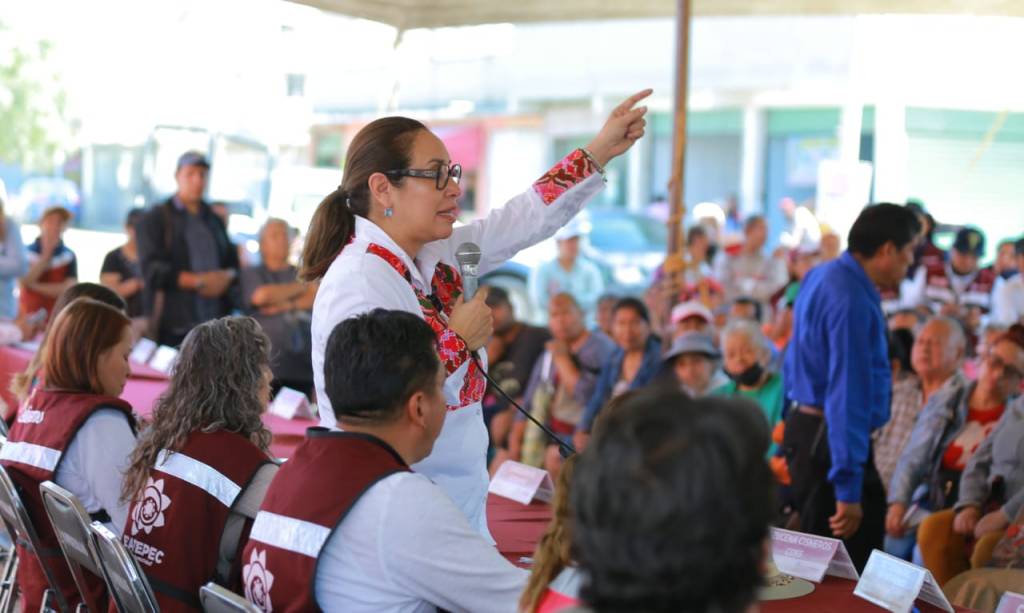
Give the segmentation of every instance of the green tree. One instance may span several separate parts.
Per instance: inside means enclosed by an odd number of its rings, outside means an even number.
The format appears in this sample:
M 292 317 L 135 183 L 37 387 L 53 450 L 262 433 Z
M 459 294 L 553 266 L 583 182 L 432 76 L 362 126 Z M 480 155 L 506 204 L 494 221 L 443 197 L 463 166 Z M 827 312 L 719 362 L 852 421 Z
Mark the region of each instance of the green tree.
M 29 169 L 46 172 L 53 168 L 68 139 L 67 123 L 65 117 L 66 95 L 51 60 L 52 48 L 49 42 L 41 40 L 24 41 L 9 28 L 0 22 L 0 159 L 10 163 L 17 163 Z

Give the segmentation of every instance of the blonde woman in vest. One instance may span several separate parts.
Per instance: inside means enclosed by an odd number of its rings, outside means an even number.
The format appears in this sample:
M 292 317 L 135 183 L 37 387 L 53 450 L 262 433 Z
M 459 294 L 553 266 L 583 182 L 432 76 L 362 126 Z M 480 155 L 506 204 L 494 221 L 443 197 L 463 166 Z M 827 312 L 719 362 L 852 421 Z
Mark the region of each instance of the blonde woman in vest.
M 271 435 L 260 419 L 269 402 L 272 376 L 269 361 L 270 342 L 254 319 L 247 317 L 225 317 L 196 326 L 185 338 L 168 389 L 157 401 L 150 426 L 142 433 L 124 480 L 123 499 L 132 502 L 129 517 L 124 527 L 123 541 L 142 563 L 163 612 L 199 610 L 198 589 L 211 580 L 237 591 L 240 587 L 239 552 L 277 467 L 268 454 Z
M 81 600 L 42 505 L 38 486 L 49 479 L 78 497 L 92 518 L 109 524 L 116 531 L 122 530 L 128 509 L 120 500 L 121 476 L 135 442 L 135 423 L 130 405 L 119 399 L 130 370 L 128 358 L 132 340 L 129 320 L 121 311 L 95 300 L 80 298 L 67 305 L 54 321 L 42 349 L 40 381 L 22 407 L 0 452 L 0 461 L 19 487 L 43 546 L 42 561 L 50 568 L 60 585 L 64 600 L 72 610 Z M 37 558 L 19 548 L 18 582 L 26 611 L 38 610 L 47 583 Z M 107 607 L 103 581 L 89 575 L 88 605 L 93 611 Z
M 520 251 L 551 236 L 573 218 L 604 187 L 603 166 L 626 151 L 644 134 L 646 107 L 632 108 L 651 93 L 648 89 L 627 99 L 617 108 L 588 146 L 572 151 L 522 193 L 481 219 L 458 227 L 461 168 L 440 139 L 418 120 L 392 116 L 371 122 L 355 136 L 347 151 L 342 185 L 319 203 L 304 244 L 302 280 L 321 281 L 312 312 L 312 361 L 322 426 L 333 427 L 335 422 L 324 382 L 324 352 L 330 333 L 339 322 L 377 308 L 404 310 L 426 320 L 436 334 L 446 373 L 445 398 L 448 409 L 443 430 L 432 454 L 415 468 L 438 484 L 451 498 L 475 528 L 487 537 L 485 505 L 489 480 L 486 465 L 488 434 L 481 417 L 487 364 L 485 345 L 494 327 L 483 290 L 472 300 L 462 301 L 462 281 L 455 258 L 459 246 L 470 241 L 480 248 L 479 275 L 494 269 Z
M 526 613 L 550 613 L 581 604 L 579 598 L 580 575 L 572 561 L 569 525 L 571 513 L 569 505 L 569 490 L 577 455 L 572 455 L 563 462 L 559 474 L 553 504 L 551 523 L 538 543 L 534 557 L 534 562 L 530 577 L 519 603 L 520 610 Z

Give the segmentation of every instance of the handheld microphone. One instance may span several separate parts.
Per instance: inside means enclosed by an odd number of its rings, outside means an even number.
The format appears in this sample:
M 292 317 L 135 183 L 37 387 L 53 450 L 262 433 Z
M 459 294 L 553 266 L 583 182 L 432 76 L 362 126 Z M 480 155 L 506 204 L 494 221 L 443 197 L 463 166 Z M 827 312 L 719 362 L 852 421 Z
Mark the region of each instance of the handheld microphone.
M 455 254 L 459 269 L 463 282 L 463 290 L 464 300 L 467 302 L 473 299 L 478 289 L 479 271 L 479 264 L 481 257 L 481 252 L 479 246 L 471 242 L 465 242 L 458 246 Z
M 481 257 L 481 252 L 479 246 L 471 242 L 466 242 L 459 245 L 456 251 L 456 258 L 463 281 L 464 294 L 464 300 L 468 301 L 472 299 L 478 289 L 479 271 L 479 264 Z M 523 408 L 504 390 L 500 384 L 491 377 L 483 367 L 477 354 L 474 351 L 471 355 L 480 371 L 493 388 L 523 415 L 541 429 L 554 444 L 558 445 L 562 457 L 566 458 L 576 453 L 575 447 L 564 441 L 527 411 Z

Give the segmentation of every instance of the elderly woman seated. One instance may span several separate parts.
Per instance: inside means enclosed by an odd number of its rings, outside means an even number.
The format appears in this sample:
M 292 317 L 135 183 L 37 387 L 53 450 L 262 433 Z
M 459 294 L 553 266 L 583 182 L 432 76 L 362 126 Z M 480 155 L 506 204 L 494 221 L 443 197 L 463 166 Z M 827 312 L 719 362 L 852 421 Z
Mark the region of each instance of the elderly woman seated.
M 730 381 L 713 391 L 717 395 L 740 395 L 753 399 L 760 407 L 771 430 L 782 418 L 784 399 L 784 393 L 781 376 L 771 371 L 768 367 L 771 360 L 771 353 L 767 339 L 755 321 L 739 320 L 728 325 L 722 333 L 721 341 L 724 357 L 724 370 Z M 775 453 L 775 446 L 774 442 L 768 452 L 769 457 Z
M 709 394 L 728 383 L 728 379 L 719 366 L 721 354 L 715 346 L 711 335 L 699 332 L 687 332 L 676 338 L 664 359 L 663 376 L 674 383 L 692 398 L 698 398 Z
M 994 343 L 982 363 L 977 382 L 950 389 L 945 393 L 931 395 L 917 419 L 909 440 L 902 453 L 889 487 L 886 531 L 890 537 L 887 548 L 898 554 L 893 539 L 914 536 L 914 525 L 927 514 L 944 510 L 958 504 L 961 475 L 976 452 L 996 427 L 1012 394 L 1019 389 L 1024 368 L 1024 326 L 1014 326 Z M 961 518 L 959 533 L 973 532 L 973 523 Z M 940 582 L 950 577 L 940 572 L 933 573 Z M 950 320 L 950 328 L 963 335 L 955 321 Z M 920 513 L 907 513 L 915 504 Z

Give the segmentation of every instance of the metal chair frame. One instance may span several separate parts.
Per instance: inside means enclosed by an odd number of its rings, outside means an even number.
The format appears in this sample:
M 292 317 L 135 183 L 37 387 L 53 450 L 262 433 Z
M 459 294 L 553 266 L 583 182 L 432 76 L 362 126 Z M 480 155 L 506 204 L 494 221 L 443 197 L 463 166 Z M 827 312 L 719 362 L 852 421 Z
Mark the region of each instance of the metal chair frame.
M 40 607 L 41 612 L 52 610 L 69 611 L 69 606 L 64 598 L 51 568 L 40 554 L 45 551 L 41 546 L 37 531 L 15 484 L 4 467 L 0 465 L 0 519 L 16 544 L 20 545 L 37 558 L 49 586 L 44 592 Z M 4 603 L 5 607 L 13 607 L 15 597 L 11 596 Z M 53 602 L 55 609 L 49 605 Z
M 84 572 L 89 572 L 102 580 L 103 576 L 90 535 L 90 518 L 80 501 L 75 495 L 51 481 L 45 481 L 39 487 L 45 509 L 55 533 L 74 581 L 82 598 L 83 606 L 86 610 L 99 611 L 103 608 L 101 602 L 93 602 L 86 583 Z M 66 525 L 65 517 L 69 518 L 73 525 Z
M 200 599 L 204 612 L 209 613 L 262 613 L 261 610 L 241 596 L 211 581 L 200 589 Z
M 126 550 L 119 537 L 100 522 L 94 520 L 90 526 L 90 537 L 103 577 L 107 584 L 109 593 L 118 610 L 124 613 L 159 613 L 159 608 L 151 586 L 134 555 Z

